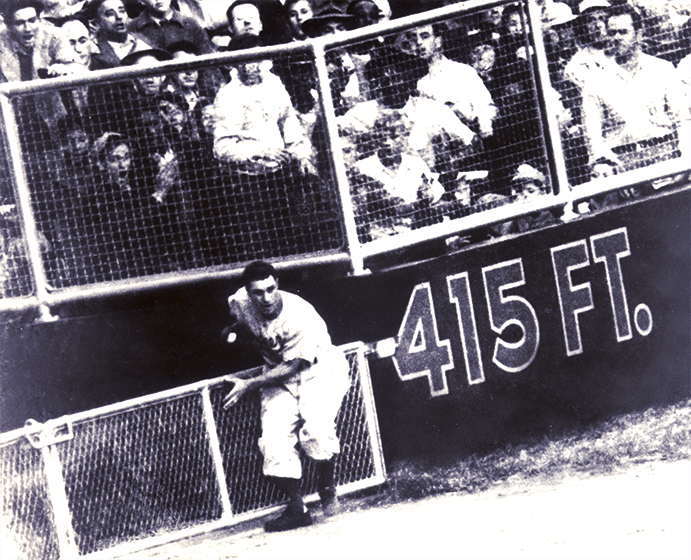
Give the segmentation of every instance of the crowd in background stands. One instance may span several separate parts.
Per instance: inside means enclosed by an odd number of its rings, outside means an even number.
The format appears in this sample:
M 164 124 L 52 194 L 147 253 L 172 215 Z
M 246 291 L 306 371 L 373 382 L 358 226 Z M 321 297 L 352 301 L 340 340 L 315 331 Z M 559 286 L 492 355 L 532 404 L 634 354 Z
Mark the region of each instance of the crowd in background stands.
M 221 262 L 226 238 L 256 251 L 243 257 L 280 255 L 298 237 L 303 250 L 317 247 L 315 239 L 337 229 L 323 152 L 325 128 L 319 111 L 313 64 L 294 56 L 258 63 L 246 63 L 96 85 L 24 97 L 16 107 L 23 152 L 30 155 L 27 171 L 47 245 L 63 247 L 62 267 L 95 269 L 98 278 L 113 278 L 112 270 L 135 258 L 138 270 L 153 273 Z M 525 200 L 548 191 L 540 121 L 520 5 L 507 5 L 460 18 L 327 51 L 326 60 L 362 241 L 442 219 L 429 210 L 439 204 L 459 211 L 472 205 Z M 679 125 L 689 119 L 689 100 L 673 97 L 689 89 L 691 6 L 682 1 L 628 0 L 541 1 L 542 21 L 553 86 L 545 101 L 557 111 L 570 184 L 574 187 L 594 177 L 681 155 L 683 135 Z M 308 0 L 87 0 L 1 0 L 4 26 L 0 27 L 0 82 L 31 80 L 123 66 L 153 66 L 168 60 L 189 60 L 200 55 L 292 42 L 363 27 L 451 2 L 374 0 L 330 1 L 316 5 Z M 639 104 L 631 103 L 617 116 L 598 83 L 607 72 L 617 71 L 616 33 L 623 37 L 628 29 L 608 26 L 610 12 L 631 5 L 635 8 L 636 47 L 645 57 L 661 61 L 652 74 L 660 86 Z M 526 229 L 555 219 L 549 211 L 493 228 L 499 234 Z M 108 255 L 101 261 L 70 240 L 94 237 Z M 235 214 L 213 212 L 221 201 L 237 210 Z M 284 233 L 266 240 L 266 230 Z M 472 187 L 474 177 L 490 178 Z

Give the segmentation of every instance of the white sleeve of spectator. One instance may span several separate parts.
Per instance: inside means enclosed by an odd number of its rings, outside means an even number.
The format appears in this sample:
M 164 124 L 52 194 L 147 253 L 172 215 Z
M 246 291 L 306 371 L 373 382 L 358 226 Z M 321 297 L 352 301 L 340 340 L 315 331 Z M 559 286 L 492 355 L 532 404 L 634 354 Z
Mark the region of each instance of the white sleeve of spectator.
M 609 151 L 606 147 L 603 135 L 603 119 L 601 111 L 601 101 L 599 96 L 590 88 L 586 86 L 583 90 L 582 99 L 582 111 L 584 134 L 589 153 L 589 160 L 591 165 L 601 158 L 613 159 Z
M 235 161 L 243 159 L 241 152 L 240 139 L 241 127 L 239 122 L 234 118 L 238 111 L 234 111 L 233 97 L 229 89 L 222 88 L 217 95 L 215 102 L 215 107 L 216 121 L 214 129 L 214 152 L 217 158 L 222 161 Z

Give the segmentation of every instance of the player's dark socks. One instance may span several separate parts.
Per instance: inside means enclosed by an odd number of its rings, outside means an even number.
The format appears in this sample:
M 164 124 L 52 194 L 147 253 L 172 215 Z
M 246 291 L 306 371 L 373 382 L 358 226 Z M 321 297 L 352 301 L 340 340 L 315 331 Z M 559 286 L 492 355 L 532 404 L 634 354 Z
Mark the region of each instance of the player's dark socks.
M 327 461 L 320 461 L 316 463 L 317 484 L 318 490 L 333 487 L 335 486 L 335 457 Z
M 338 513 L 339 505 L 336 492 L 335 479 L 335 458 L 328 461 L 322 461 L 317 463 L 317 486 L 323 510 L 326 516 L 331 516 Z
M 271 481 L 289 498 L 287 509 L 290 509 L 292 512 L 301 513 L 305 511 L 302 495 L 301 480 L 299 479 L 275 477 L 271 477 Z

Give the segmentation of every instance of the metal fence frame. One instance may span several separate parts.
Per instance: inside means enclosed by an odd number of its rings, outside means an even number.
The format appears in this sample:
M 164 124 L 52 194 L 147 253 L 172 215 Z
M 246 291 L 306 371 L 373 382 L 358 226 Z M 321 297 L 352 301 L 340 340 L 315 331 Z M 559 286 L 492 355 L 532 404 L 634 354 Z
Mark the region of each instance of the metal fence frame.
M 629 173 L 592 181 L 571 190 L 566 179 L 566 168 L 555 114 L 549 110 L 544 95 L 551 87 L 547 67 L 547 60 L 542 34 L 533 32 L 541 29 L 539 9 L 535 0 L 472 0 L 356 30 L 296 43 L 251 49 L 235 53 L 206 55 L 189 62 L 165 62 L 149 69 L 127 68 L 96 71 L 87 76 L 5 84 L 0 85 L 0 113 L 6 125 L 8 149 L 15 181 L 16 195 L 28 248 L 34 293 L 28 297 L 0 299 L 0 312 L 38 307 L 44 320 L 52 319 L 49 307 L 71 301 L 193 283 L 204 279 L 237 277 L 242 268 L 232 266 L 172 273 L 123 281 L 115 281 L 75 288 L 50 289 L 42 263 L 37 228 L 31 209 L 31 197 L 24 173 L 16 125 L 10 99 L 16 95 L 44 92 L 55 88 L 84 85 L 204 67 L 210 63 L 221 62 L 225 63 L 301 52 L 308 52 L 315 58 L 321 108 L 326 120 L 327 140 L 333 174 L 340 194 L 340 205 L 347 242 L 341 251 L 305 254 L 276 260 L 275 265 L 280 269 L 298 268 L 334 263 L 348 263 L 353 274 L 364 274 L 366 258 L 422 242 L 445 237 L 555 207 L 571 208 L 579 201 L 644 182 L 671 180 L 677 182 L 688 180 L 691 175 L 691 167 L 688 162 L 673 160 L 657 164 Z M 353 207 L 342 151 L 338 149 L 339 139 L 324 56 L 326 49 L 426 24 L 435 23 L 466 14 L 519 1 L 524 6 L 528 27 L 528 41 L 535 51 L 537 64 L 532 77 L 536 80 L 553 193 L 524 204 L 510 204 L 364 244 L 358 241 Z
M 48 498 L 51 505 L 53 526 L 60 558 L 106 558 L 129 553 L 221 528 L 228 527 L 268 515 L 280 509 L 279 504 L 238 514 L 233 514 L 223 463 L 221 447 L 209 392 L 223 383 L 222 377 L 201 381 L 196 383 L 47 421 L 42 424 L 31 421 L 23 428 L 0 434 L 0 450 L 27 439 L 41 455 Z M 203 420 L 214 467 L 222 513 L 219 519 L 191 527 L 116 545 L 80 556 L 75 531 L 72 525 L 72 514 L 68 501 L 65 478 L 57 446 L 73 438 L 72 426 L 90 420 L 101 419 L 136 410 L 153 404 L 167 402 L 186 396 L 201 396 L 203 404 Z M 362 343 L 352 343 L 339 348 L 347 355 L 352 355 L 357 364 L 354 382 L 358 384 L 362 395 L 362 404 L 365 414 L 365 426 L 373 462 L 373 475 L 367 478 L 346 483 L 338 486 L 339 494 L 344 495 L 382 484 L 387 479 L 367 359 L 368 346 Z M 316 502 L 320 498 L 314 493 L 306 497 L 306 503 Z

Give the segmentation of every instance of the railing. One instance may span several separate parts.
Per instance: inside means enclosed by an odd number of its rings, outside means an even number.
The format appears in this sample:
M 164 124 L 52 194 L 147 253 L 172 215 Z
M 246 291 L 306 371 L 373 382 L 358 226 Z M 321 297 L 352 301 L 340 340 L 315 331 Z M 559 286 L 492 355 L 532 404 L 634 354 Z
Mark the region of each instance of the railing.
M 257 258 L 273 260 L 280 267 L 300 267 L 328 263 L 348 263 L 354 274 L 365 273 L 370 257 L 421 242 L 448 237 L 549 209 L 565 209 L 568 216 L 580 202 L 639 183 L 659 184 L 688 180 L 690 164 L 673 147 L 689 139 L 670 136 L 668 152 L 606 179 L 591 180 L 587 138 L 583 131 L 582 101 L 561 79 L 567 43 L 540 24 L 539 8 L 530 1 L 469 1 L 364 29 L 298 43 L 202 57 L 192 61 L 93 72 L 85 76 L 0 85 L 0 107 L 7 134 L 0 143 L 4 201 L 1 210 L 0 311 L 38 306 L 44 310 L 66 301 L 198 281 L 202 278 L 236 276 L 246 263 Z M 214 156 L 213 126 L 240 127 L 237 64 L 261 60 L 273 70 L 264 74 L 282 108 L 289 110 L 294 143 L 290 162 L 238 159 L 233 139 Z M 481 50 L 482 36 L 474 33 L 473 23 L 495 5 L 517 11 L 520 32 L 511 43 L 495 48 L 495 71 L 476 83 L 454 81 L 426 92 L 423 82 L 426 77 L 408 33 L 432 27 L 448 60 L 468 62 Z M 408 157 L 408 177 L 394 179 L 400 184 L 422 176 L 425 186 L 394 200 L 375 158 L 386 142 L 399 142 L 388 151 Z M 201 101 L 193 110 L 167 89 L 181 70 L 198 70 L 201 95 L 216 99 L 215 124 L 204 125 L 208 115 Z M 667 57 L 689 48 L 681 40 L 647 34 L 648 44 L 664 42 Z M 81 127 L 88 139 L 89 157 L 69 149 L 69 135 Z M 483 125 L 481 88 L 489 93 L 495 112 L 488 132 Z M 145 77 L 163 83 L 156 95 L 146 96 Z M 66 110 L 79 117 L 77 124 L 57 118 Z M 401 110 L 395 98 L 404 91 L 411 97 Z M 535 192 L 529 197 L 519 191 L 528 182 Z M 118 171 L 117 158 L 129 160 L 127 169 Z M 229 89 L 216 94 L 231 76 Z M 377 64 L 365 64 L 378 53 Z
M 243 398 L 233 409 L 225 410 L 221 407 L 228 388 L 217 378 L 58 419 L 41 424 L 30 423 L 24 428 L 0 435 L 0 465 L 2 477 L 2 558 L 49 560 L 54 558 L 111 557 L 263 516 L 275 511 L 286 498 L 262 476 L 262 460 L 257 445 L 260 406 L 258 396 Z M 341 347 L 350 363 L 351 387 L 337 416 L 337 431 L 342 446 L 335 468 L 338 491 L 342 495 L 381 484 L 386 478 L 364 344 L 357 343 Z M 308 503 L 317 500 L 314 463 L 304 457 L 304 487 Z

